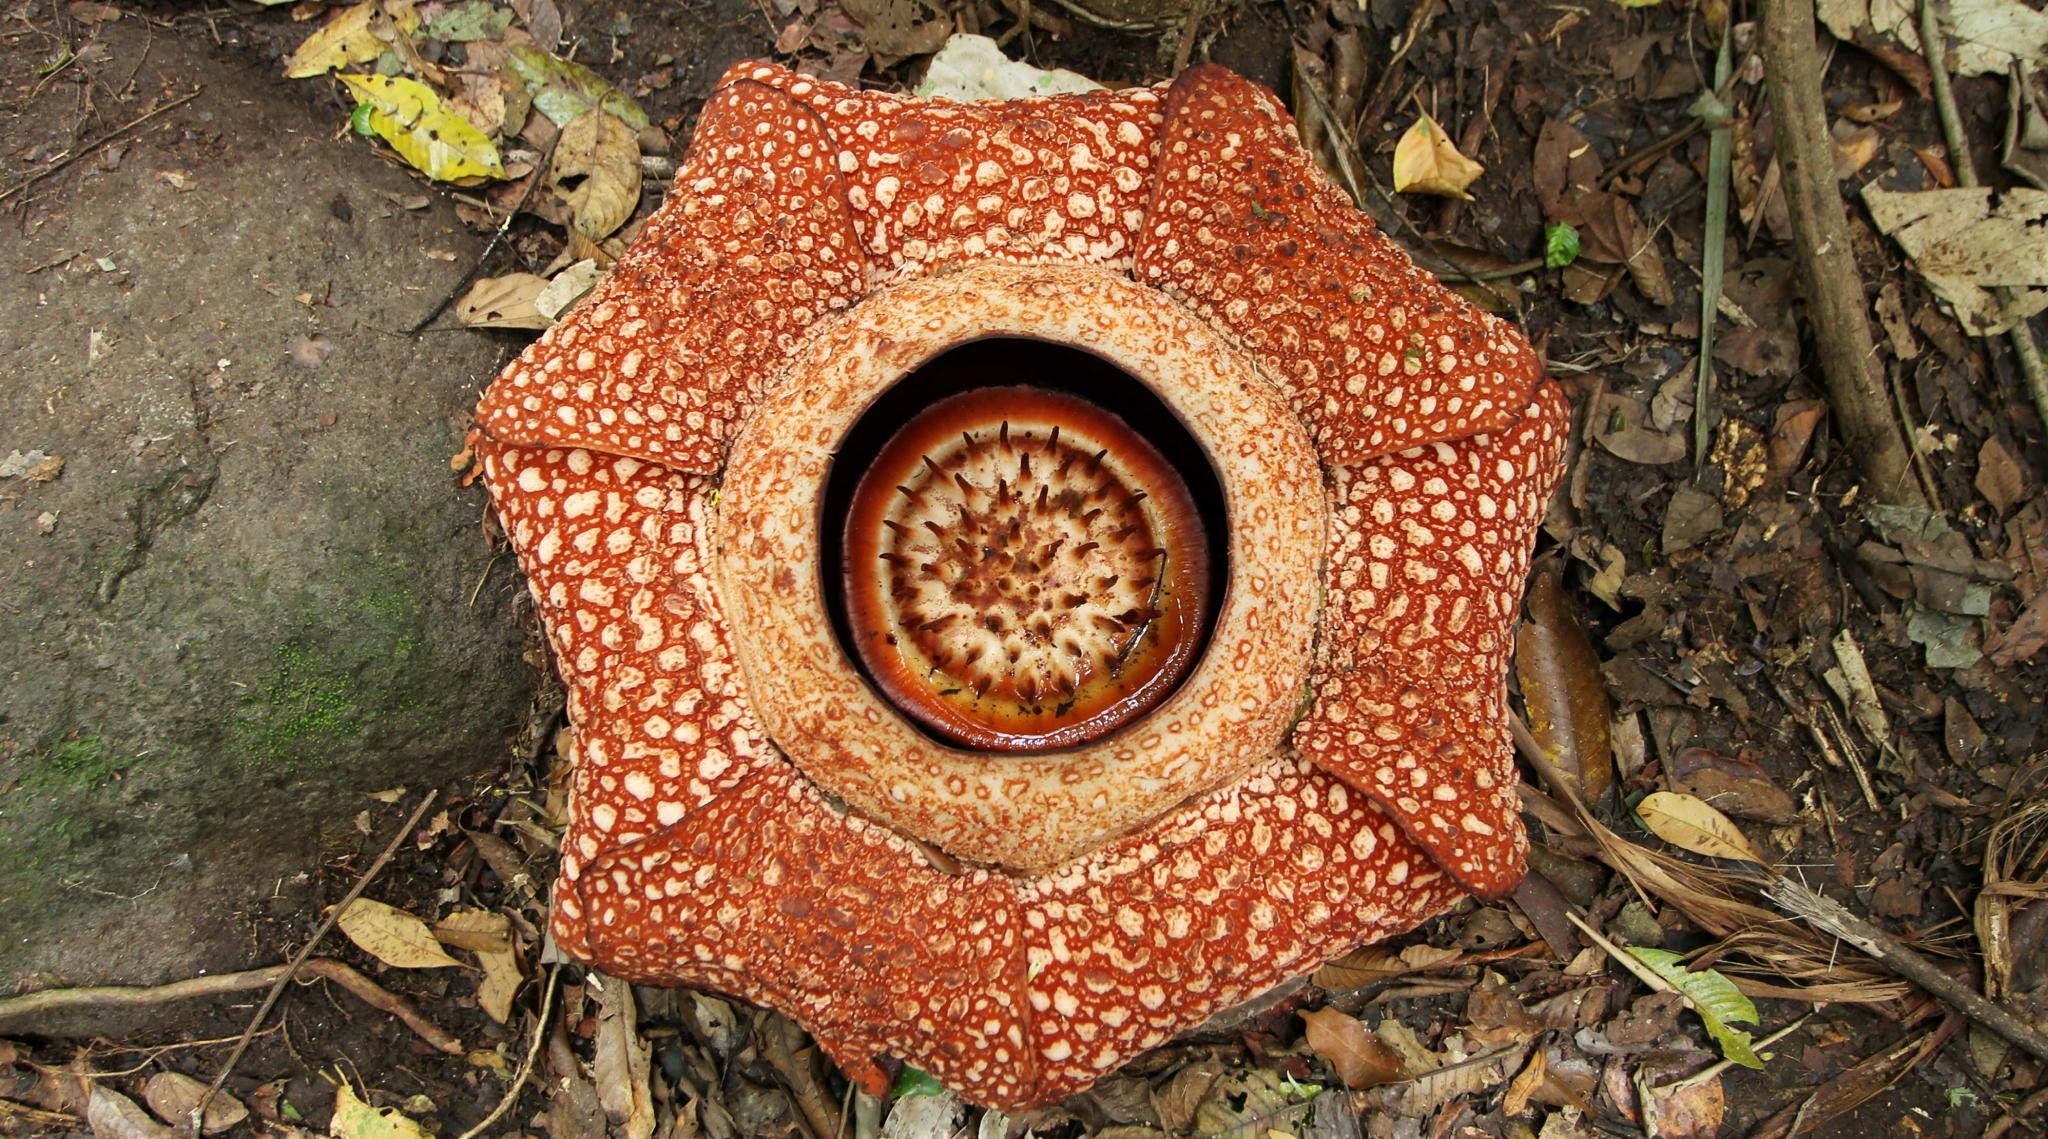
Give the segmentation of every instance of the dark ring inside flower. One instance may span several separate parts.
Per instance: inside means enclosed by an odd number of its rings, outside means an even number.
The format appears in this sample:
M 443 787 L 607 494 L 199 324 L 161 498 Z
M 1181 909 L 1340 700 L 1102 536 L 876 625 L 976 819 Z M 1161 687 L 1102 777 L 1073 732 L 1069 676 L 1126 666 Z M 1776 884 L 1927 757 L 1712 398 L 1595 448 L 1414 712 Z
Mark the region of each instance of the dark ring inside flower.
M 1198 494 L 1220 505 L 1215 473 L 1178 420 L 1140 383 L 1090 353 L 1039 341 L 1003 337 L 968 344 L 921 367 L 871 408 L 840 455 L 835 476 L 858 475 L 844 508 L 840 621 L 865 674 L 895 707 L 942 740 L 979 751 L 1033 752 L 1084 745 L 1139 717 L 1171 693 L 1198 658 L 1216 606 L 1214 551 Z

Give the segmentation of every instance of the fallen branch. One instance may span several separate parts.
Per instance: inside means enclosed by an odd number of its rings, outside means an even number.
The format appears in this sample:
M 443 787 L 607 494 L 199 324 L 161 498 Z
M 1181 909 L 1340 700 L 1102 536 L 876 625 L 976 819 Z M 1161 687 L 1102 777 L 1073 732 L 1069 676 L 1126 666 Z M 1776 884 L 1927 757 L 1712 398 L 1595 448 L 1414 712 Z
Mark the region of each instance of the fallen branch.
M 67 1013 L 152 1007 L 192 999 L 264 989 L 291 977 L 292 965 L 280 964 L 242 971 L 198 977 L 154 986 L 98 986 L 46 990 L 0 1000 L 0 1026 L 34 1026 L 42 1032 L 50 1017 Z M 460 1041 L 425 1017 L 409 1000 L 385 989 L 346 963 L 328 957 L 306 960 L 298 968 L 299 976 L 336 983 L 373 1007 L 396 1017 L 434 1048 L 445 1053 L 460 1054 L 463 1050 Z
M 1827 126 L 1812 0 L 1762 0 L 1760 46 L 1777 135 L 1783 183 L 1808 310 L 1830 404 L 1845 444 L 1876 497 L 1885 503 L 1925 508 L 1930 505 L 1912 476 L 1911 455 L 1895 425 L 1867 316 L 1868 304 L 1858 269 L 1835 169 L 1835 151 Z
M 1934 963 L 1833 900 L 1787 878 L 1777 877 L 1765 884 L 1764 892 L 1774 903 L 1815 928 L 1844 941 L 1950 1005 L 1978 1024 L 2035 1056 L 2048 1061 L 2048 1037 L 1945 973 Z

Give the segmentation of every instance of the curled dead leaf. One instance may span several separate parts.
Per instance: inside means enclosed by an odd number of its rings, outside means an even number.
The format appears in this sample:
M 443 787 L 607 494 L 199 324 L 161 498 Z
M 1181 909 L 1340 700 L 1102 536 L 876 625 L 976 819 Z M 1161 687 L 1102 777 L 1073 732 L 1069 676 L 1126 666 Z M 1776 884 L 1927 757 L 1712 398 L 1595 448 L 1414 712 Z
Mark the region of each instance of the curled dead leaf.
M 1484 171 L 1483 165 L 1464 156 L 1440 126 L 1429 115 L 1421 115 L 1396 144 L 1393 162 L 1394 185 L 1397 192 L 1427 194 L 1470 199 L 1467 189 Z
M 1613 771 L 1609 735 L 1613 715 L 1597 655 L 1571 608 L 1555 575 L 1541 571 L 1532 577 L 1525 603 L 1526 617 L 1516 632 L 1515 671 L 1523 693 L 1530 731 L 1551 761 L 1586 803 L 1596 803 L 1612 784 Z

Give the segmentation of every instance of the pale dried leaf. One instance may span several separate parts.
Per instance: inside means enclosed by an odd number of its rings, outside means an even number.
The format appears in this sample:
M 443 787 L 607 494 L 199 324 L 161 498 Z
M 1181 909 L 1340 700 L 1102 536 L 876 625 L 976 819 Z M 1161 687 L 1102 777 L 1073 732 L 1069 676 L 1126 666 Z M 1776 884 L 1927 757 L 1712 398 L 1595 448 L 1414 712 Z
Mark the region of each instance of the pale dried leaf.
M 509 1022 L 513 1001 L 524 979 L 514 950 L 508 947 L 478 951 L 478 957 L 484 971 L 484 977 L 478 987 L 478 1002 L 485 1012 L 501 1024 Z
M 638 207 L 642 178 L 636 133 L 617 117 L 602 109 L 592 109 L 572 120 L 563 130 L 550 167 L 549 180 L 556 197 L 573 210 L 573 228 L 594 240 L 601 240 L 624 224 Z
M 1397 143 L 1393 159 L 1393 179 L 1396 192 L 1427 194 L 1469 199 L 1467 188 L 1485 171 L 1483 165 L 1464 156 L 1440 126 L 1429 115 L 1421 115 Z
M 536 300 L 549 283 L 547 278 L 532 273 L 510 273 L 499 277 L 489 278 L 476 282 L 457 304 L 457 318 L 465 327 L 544 329 L 552 325 L 552 319 L 538 311 Z
M 383 903 L 359 897 L 339 917 L 337 925 L 346 936 L 360 948 L 388 965 L 400 968 L 459 967 L 460 963 L 443 951 L 426 923 L 416 916 Z
M 1665 841 L 1691 852 L 1712 857 L 1747 861 L 1767 865 L 1735 824 L 1714 807 L 1692 795 L 1660 791 L 1647 796 L 1638 804 L 1637 813 L 1649 830 Z
M 176 1131 L 159 1123 L 130 1098 L 95 1083 L 91 1088 L 85 1115 L 96 1139 L 176 1139 Z
M 890 1108 L 882 1128 L 883 1139 L 954 1139 L 965 1114 L 965 1106 L 955 1093 L 948 1091 L 937 1094 L 914 1096 L 897 1100 Z
M 151 1076 L 144 1088 L 145 1101 L 158 1117 L 173 1125 L 182 1127 L 205 1095 L 208 1085 L 204 1082 L 178 1072 L 164 1071 Z M 227 1130 L 248 1117 L 248 1109 L 237 1099 L 224 1091 L 215 1094 L 207 1106 L 202 1123 L 202 1133 L 214 1136 Z
M 560 319 L 563 314 L 590 291 L 605 274 L 594 259 L 584 259 L 571 264 L 551 278 L 535 300 L 534 305 L 543 316 L 551 321 Z
M 478 909 L 458 909 L 442 919 L 433 926 L 433 935 L 442 944 L 479 953 L 509 950 L 512 944 L 510 921 L 504 914 Z
M 1960 188 L 1910 192 L 1888 192 L 1874 183 L 1864 191 L 1864 200 L 1880 230 L 1892 236 L 1913 260 L 1914 267 L 1935 292 L 1953 307 L 1959 321 L 1974 335 L 1989 335 L 2006 331 L 2012 324 L 2048 308 L 2048 191 L 2017 187 L 1995 196 L 1990 188 Z M 2011 290 L 2004 303 L 1990 291 L 1997 286 Z
M 636 1007 L 630 985 L 618 978 L 604 977 L 602 983 L 592 1074 L 603 1109 L 614 1128 L 614 1134 L 630 1139 L 648 1139 L 654 1130 L 655 1116 L 648 1080 L 650 1047 L 639 1033 Z

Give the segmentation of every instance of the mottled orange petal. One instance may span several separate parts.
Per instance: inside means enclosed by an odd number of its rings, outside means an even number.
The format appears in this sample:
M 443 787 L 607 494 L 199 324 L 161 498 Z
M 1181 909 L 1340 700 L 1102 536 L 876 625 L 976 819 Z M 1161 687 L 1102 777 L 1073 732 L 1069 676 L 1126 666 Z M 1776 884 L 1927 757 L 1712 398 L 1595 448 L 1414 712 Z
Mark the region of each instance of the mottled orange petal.
M 711 473 L 720 468 L 731 435 L 818 321 L 866 292 L 868 269 L 848 215 L 835 152 L 816 113 L 789 95 L 749 80 L 728 84 L 707 103 L 675 188 L 632 248 L 583 304 L 528 348 L 489 388 L 476 414 L 480 428 L 503 443 L 581 447 L 661 462 L 680 472 Z
M 862 91 L 751 61 L 729 69 L 727 76 L 766 83 L 804 100 L 827 124 L 861 240 L 881 275 L 877 283 L 913 276 L 949 264 L 980 260 L 1046 263 L 1081 262 L 1128 270 L 1146 205 L 1162 113 L 1161 91 L 1141 88 L 981 103 L 958 103 Z
M 1504 708 L 1505 676 L 1512 648 L 1511 632 L 1535 534 L 1559 470 L 1569 410 L 1556 383 L 1541 384 L 1520 420 L 1498 433 L 1384 456 L 1331 471 L 1331 527 L 1327 595 L 1311 709 L 1296 730 L 1295 744 L 1316 763 L 1374 799 L 1463 886 L 1484 898 L 1511 892 L 1522 876 L 1526 848 Z
M 1516 420 L 1540 374 L 1540 363 L 1522 334 L 1510 324 L 1472 307 L 1418 268 L 1326 179 L 1296 139 L 1292 121 L 1270 92 L 1220 67 L 1205 64 L 1183 73 L 1170 89 L 1153 199 L 1138 246 L 1135 280 L 1167 290 L 1238 336 L 1267 366 L 1309 428 L 1322 460 L 1331 465 L 1504 427 Z
M 837 811 L 793 768 L 783 764 L 746 781 L 653 837 L 602 855 L 578 883 L 594 962 L 621 976 L 641 982 L 708 985 L 788 1012 L 802 1022 L 848 1073 L 878 1094 L 887 1090 L 881 1057 L 901 1057 L 980 1102 L 1016 1104 L 1033 1101 L 1033 1070 L 1025 1048 L 1025 961 L 1017 888 L 1009 879 L 984 872 L 949 875 L 931 868 L 916 848 L 886 830 Z
M 1032 966 L 1032 1046 L 1040 1068 L 1038 1098 L 1043 1103 L 1079 1090 L 1146 1050 L 1359 944 L 1400 933 L 1452 905 L 1463 892 L 1368 799 L 1295 756 L 1282 755 L 1264 769 L 1232 787 L 1189 805 L 1134 835 L 1038 880 L 1029 888 L 1025 915 Z
M 570 824 L 562 849 L 562 879 L 572 885 L 602 851 L 672 824 L 769 765 L 784 766 L 748 705 L 716 590 L 708 539 L 711 481 L 631 458 L 572 449 L 514 447 L 481 437 L 476 444 L 488 486 L 542 617 L 564 685 L 577 744 Z M 568 904 L 556 907 L 555 933 L 567 952 L 584 957 L 584 918 L 570 891 Z

